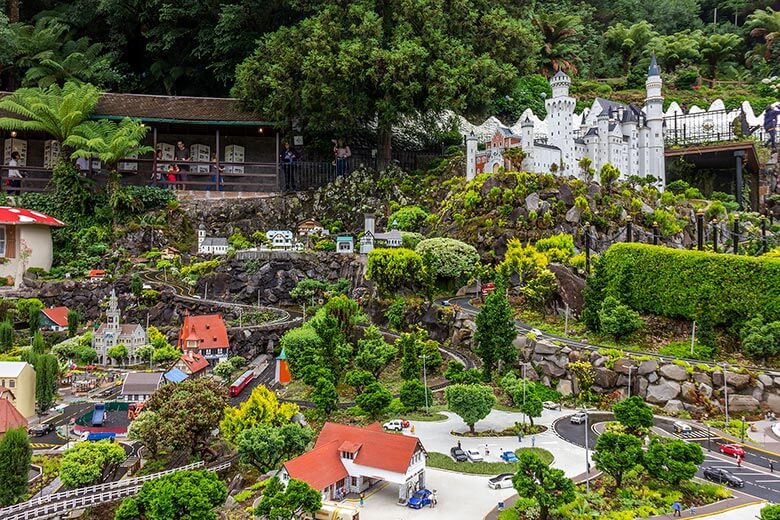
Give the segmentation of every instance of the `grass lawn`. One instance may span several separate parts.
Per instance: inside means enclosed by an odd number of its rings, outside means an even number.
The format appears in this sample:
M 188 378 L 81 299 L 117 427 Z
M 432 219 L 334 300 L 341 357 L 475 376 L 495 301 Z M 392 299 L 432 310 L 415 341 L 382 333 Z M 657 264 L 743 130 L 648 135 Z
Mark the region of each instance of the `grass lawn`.
M 404 418 L 410 421 L 433 422 L 446 420 L 449 417 L 439 412 L 447 410 L 446 405 L 435 405 L 429 407 L 429 412 L 428 414 L 423 410 L 401 414 Z
M 496 475 L 502 473 L 514 473 L 517 469 L 517 463 L 491 462 L 455 462 L 449 455 L 436 452 L 429 452 L 427 462 L 428 467 L 443 469 L 462 473 L 482 475 Z M 519 455 L 522 451 L 529 451 L 537 454 L 545 463 L 549 464 L 553 461 L 554 457 L 550 452 L 542 448 L 517 448 L 514 452 Z

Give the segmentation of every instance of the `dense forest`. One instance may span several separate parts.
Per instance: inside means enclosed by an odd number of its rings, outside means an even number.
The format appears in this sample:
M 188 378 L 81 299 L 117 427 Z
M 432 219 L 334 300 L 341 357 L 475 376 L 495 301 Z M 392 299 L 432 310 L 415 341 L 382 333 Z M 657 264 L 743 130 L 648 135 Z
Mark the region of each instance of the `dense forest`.
M 305 125 L 309 129 L 347 132 L 366 123 L 376 124 L 380 137 L 403 121 L 449 108 L 478 118 L 493 113 L 510 120 L 528 107 L 543 115 L 544 77 L 561 68 L 575 78 L 574 93 L 609 95 L 631 100 L 631 91 L 643 88 L 649 55 L 655 52 L 670 89 L 689 90 L 704 99 L 734 95 L 752 99 L 756 108 L 774 96 L 772 78 L 780 68 L 780 49 L 773 46 L 780 29 L 779 3 L 763 0 L 354 0 L 67 0 L 7 0 L 5 13 L 0 13 L 0 90 L 49 85 L 77 79 L 112 91 L 203 96 L 238 96 L 250 107 L 278 121 Z M 671 93 L 669 99 L 687 100 L 684 93 Z

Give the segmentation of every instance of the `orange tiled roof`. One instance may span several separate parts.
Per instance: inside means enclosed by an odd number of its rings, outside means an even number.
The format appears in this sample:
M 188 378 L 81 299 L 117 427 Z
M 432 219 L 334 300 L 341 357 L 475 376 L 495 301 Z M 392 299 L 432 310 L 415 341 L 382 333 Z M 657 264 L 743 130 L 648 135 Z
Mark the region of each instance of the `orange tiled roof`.
M 185 316 L 183 325 L 180 330 L 179 339 L 179 346 L 183 351 L 186 350 L 186 341 L 194 338 L 198 338 L 198 349 L 229 348 L 229 342 L 225 323 L 220 314 L 212 314 L 214 315 Z
M 0 398 L 0 434 L 3 434 L 9 430 L 16 428 L 22 427 L 26 428 L 28 424 L 27 420 L 15 407 L 7 398 Z
M 54 307 L 42 309 L 42 312 L 53 322 L 57 325 L 61 327 L 68 327 L 68 321 L 67 317 L 69 310 L 67 307 L 61 306 L 59 307 Z
M 196 352 L 190 351 L 186 351 L 180 358 L 183 363 L 184 363 L 191 374 L 195 374 L 203 370 L 209 366 L 209 362 L 200 354 Z

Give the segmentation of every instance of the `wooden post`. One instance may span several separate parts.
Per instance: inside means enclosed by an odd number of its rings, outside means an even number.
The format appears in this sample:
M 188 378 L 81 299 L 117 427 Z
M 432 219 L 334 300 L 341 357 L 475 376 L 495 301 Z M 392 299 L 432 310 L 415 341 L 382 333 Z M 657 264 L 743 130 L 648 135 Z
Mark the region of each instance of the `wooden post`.
M 697 249 L 702 252 L 704 248 L 704 210 L 698 210 L 696 214 L 697 232 Z
M 155 181 L 154 184 L 157 184 L 156 180 L 156 176 L 158 168 L 157 159 L 157 149 L 158 139 L 157 128 L 153 126 L 152 133 L 153 139 L 153 143 L 152 147 L 154 148 L 153 155 L 153 160 L 152 169 L 153 167 L 152 177 Z M 167 182 L 167 178 L 163 181 L 163 185 L 165 185 L 164 183 Z
M 215 154 L 216 158 L 216 165 L 215 163 L 216 171 L 215 173 L 216 185 L 212 188 L 216 191 L 223 191 L 219 188 L 222 186 L 222 177 L 220 173 L 220 163 L 221 159 L 220 148 L 221 144 L 219 127 L 217 126 L 215 136 L 215 144 L 216 150 Z
M 713 252 L 718 253 L 719 252 L 718 247 L 718 223 L 717 219 L 713 219 L 712 224 L 713 247 Z

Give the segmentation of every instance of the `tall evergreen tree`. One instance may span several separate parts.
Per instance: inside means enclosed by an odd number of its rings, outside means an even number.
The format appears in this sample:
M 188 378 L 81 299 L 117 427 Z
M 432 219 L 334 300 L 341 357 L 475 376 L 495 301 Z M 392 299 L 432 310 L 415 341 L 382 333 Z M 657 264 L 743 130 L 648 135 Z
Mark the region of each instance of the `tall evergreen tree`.
M 31 459 L 32 451 L 28 436 L 23 428 L 8 430 L 0 441 L 0 490 L 0 506 L 8 506 L 22 501 L 27 493 L 27 480 Z
M 13 346 L 14 335 L 14 331 L 12 323 L 8 320 L 4 320 L 0 325 L 0 350 L 5 351 L 9 349 Z
M 490 378 L 493 370 L 499 361 L 506 363 L 511 363 L 515 361 L 517 356 L 513 343 L 517 335 L 511 308 L 507 300 L 504 288 L 500 286 L 487 296 L 480 312 L 476 317 L 475 350 L 483 362 L 483 373 L 486 379 Z

